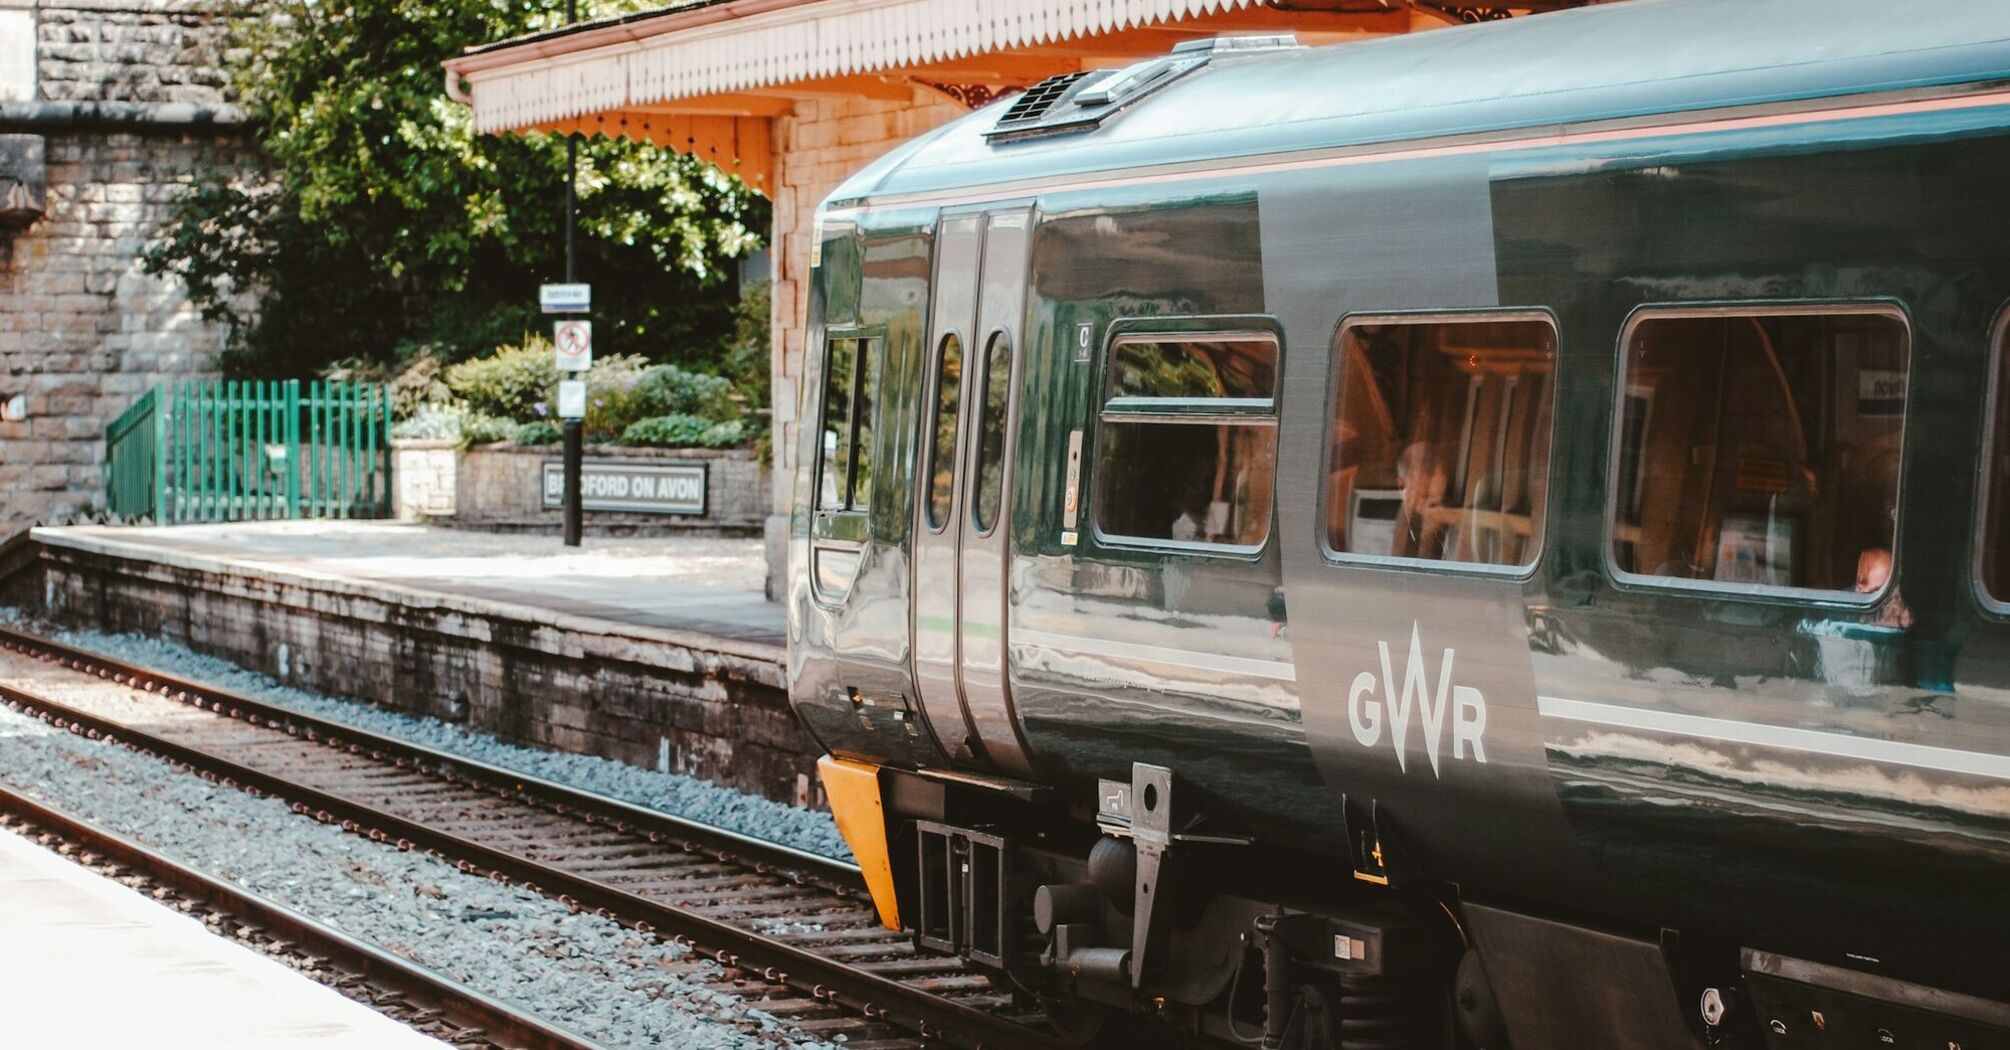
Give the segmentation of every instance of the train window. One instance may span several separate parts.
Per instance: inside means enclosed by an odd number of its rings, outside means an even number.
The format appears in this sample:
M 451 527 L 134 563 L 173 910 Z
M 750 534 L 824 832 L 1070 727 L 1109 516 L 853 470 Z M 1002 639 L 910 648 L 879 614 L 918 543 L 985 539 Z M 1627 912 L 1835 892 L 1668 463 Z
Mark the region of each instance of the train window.
M 872 487 L 871 451 L 874 413 L 878 376 L 872 340 L 850 337 L 832 338 L 827 345 L 820 439 L 818 507 L 826 510 L 861 509 L 869 504 Z
M 1007 430 L 1012 358 L 1010 337 L 1000 330 L 991 336 L 986 349 L 984 402 L 979 406 L 980 415 L 977 472 L 978 485 L 974 509 L 974 525 L 980 533 L 988 533 L 997 522 L 1002 493 L 1004 466 L 1004 448 Z
M 1994 389 L 1989 418 L 1990 433 L 1983 480 L 1984 514 L 1977 555 L 1982 586 L 1987 597 L 1999 605 L 2010 604 L 2010 358 L 2010 314 L 1998 323 L 1995 336 Z
M 820 437 L 821 460 L 818 505 L 822 509 L 844 509 L 850 502 L 855 439 L 852 424 L 856 394 L 860 339 L 834 338 L 827 343 L 824 376 L 824 391 Z
M 938 355 L 935 415 L 928 476 L 931 480 L 927 519 L 931 528 L 939 530 L 948 522 L 954 489 L 958 420 L 962 378 L 962 350 L 959 337 L 953 333 L 945 336 Z
M 1119 337 L 1111 351 L 1108 387 L 1100 421 L 1095 507 L 1097 529 L 1106 536 L 1173 544 L 1253 549 L 1263 544 L 1270 530 L 1277 441 L 1274 398 L 1279 347 L 1273 334 L 1260 333 Z
M 1517 567 L 1533 565 L 1541 540 L 1545 512 L 1557 339 L 1553 322 L 1542 314 L 1392 315 L 1349 318 L 1339 329 L 1335 357 L 1338 376 L 1326 482 L 1326 543 L 1336 555 Z
M 1617 571 L 1635 576 L 1841 593 L 1881 593 L 1890 577 L 1909 358 L 1908 331 L 1902 316 L 1886 308 L 1865 306 L 1815 310 L 1780 308 L 1653 311 L 1636 320 L 1624 337 L 1624 371 L 1612 484 L 1612 551 Z

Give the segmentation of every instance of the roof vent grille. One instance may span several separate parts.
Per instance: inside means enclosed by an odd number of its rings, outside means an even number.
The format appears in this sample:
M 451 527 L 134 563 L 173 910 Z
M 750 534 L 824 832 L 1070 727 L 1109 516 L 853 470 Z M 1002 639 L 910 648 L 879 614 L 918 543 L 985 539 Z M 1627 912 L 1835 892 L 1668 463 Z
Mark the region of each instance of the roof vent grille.
M 995 125 L 993 133 L 1005 132 L 1039 123 L 1063 98 L 1071 87 L 1090 74 L 1091 70 L 1059 74 L 1045 79 L 1021 94 L 1008 108 Z

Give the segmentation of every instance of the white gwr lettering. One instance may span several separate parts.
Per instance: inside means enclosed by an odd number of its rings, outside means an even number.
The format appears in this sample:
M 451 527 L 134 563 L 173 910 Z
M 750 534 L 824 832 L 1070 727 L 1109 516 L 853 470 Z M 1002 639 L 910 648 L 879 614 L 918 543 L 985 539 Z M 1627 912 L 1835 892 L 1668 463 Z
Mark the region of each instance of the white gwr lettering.
M 1407 743 L 1413 711 L 1418 715 L 1418 728 L 1423 731 L 1425 750 L 1435 777 L 1440 775 L 1440 751 L 1449 713 L 1453 759 L 1464 760 L 1468 744 L 1475 762 L 1486 763 L 1483 741 L 1487 715 L 1484 695 L 1476 688 L 1453 685 L 1455 650 L 1444 648 L 1434 690 L 1426 666 L 1419 626 L 1414 622 L 1400 690 L 1396 685 L 1389 643 L 1379 642 L 1381 699 L 1375 699 L 1378 683 L 1375 673 L 1363 671 L 1354 678 L 1348 695 L 1348 717 L 1355 739 L 1366 748 L 1379 745 L 1386 725 L 1401 771 L 1407 772 Z

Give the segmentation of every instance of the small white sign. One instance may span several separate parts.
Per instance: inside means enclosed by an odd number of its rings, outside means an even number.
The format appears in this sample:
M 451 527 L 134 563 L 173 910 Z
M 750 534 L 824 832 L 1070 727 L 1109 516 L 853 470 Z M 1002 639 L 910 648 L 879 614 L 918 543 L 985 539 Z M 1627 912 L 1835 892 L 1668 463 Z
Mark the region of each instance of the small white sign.
M 587 399 L 587 383 L 583 380 L 560 380 L 558 394 L 558 416 L 566 420 L 583 419 L 586 413 Z
M 554 329 L 555 362 L 557 370 L 564 372 L 583 372 L 589 370 L 592 359 L 592 322 L 576 320 L 555 322 Z
M 540 303 L 542 312 L 549 314 L 587 313 L 591 306 L 591 285 L 582 283 L 566 283 L 562 284 L 545 284 L 540 286 Z

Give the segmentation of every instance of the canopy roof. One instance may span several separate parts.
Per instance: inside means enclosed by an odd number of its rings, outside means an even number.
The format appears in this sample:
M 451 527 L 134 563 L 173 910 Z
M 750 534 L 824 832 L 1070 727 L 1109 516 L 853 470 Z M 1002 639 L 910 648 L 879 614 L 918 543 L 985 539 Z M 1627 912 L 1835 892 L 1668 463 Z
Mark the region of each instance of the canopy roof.
M 769 119 L 789 113 L 796 100 L 835 97 L 910 102 L 921 85 L 973 104 L 1062 72 L 1120 64 L 1143 55 L 1163 53 L 1182 40 L 1230 32 L 1294 30 L 1313 43 L 1408 31 L 1415 24 L 1434 25 L 1457 15 L 1424 16 L 1411 0 L 698 0 L 647 14 L 606 20 L 478 47 L 446 63 L 448 92 L 472 106 L 478 132 L 557 130 L 631 136 L 702 155 L 765 190 L 771 153 Z M 1569 6 L 1581 0 L 1515 0 L 1517 9 Z M 1477 6 L 1480 0 L 1444 0 L 1443 9 Z

